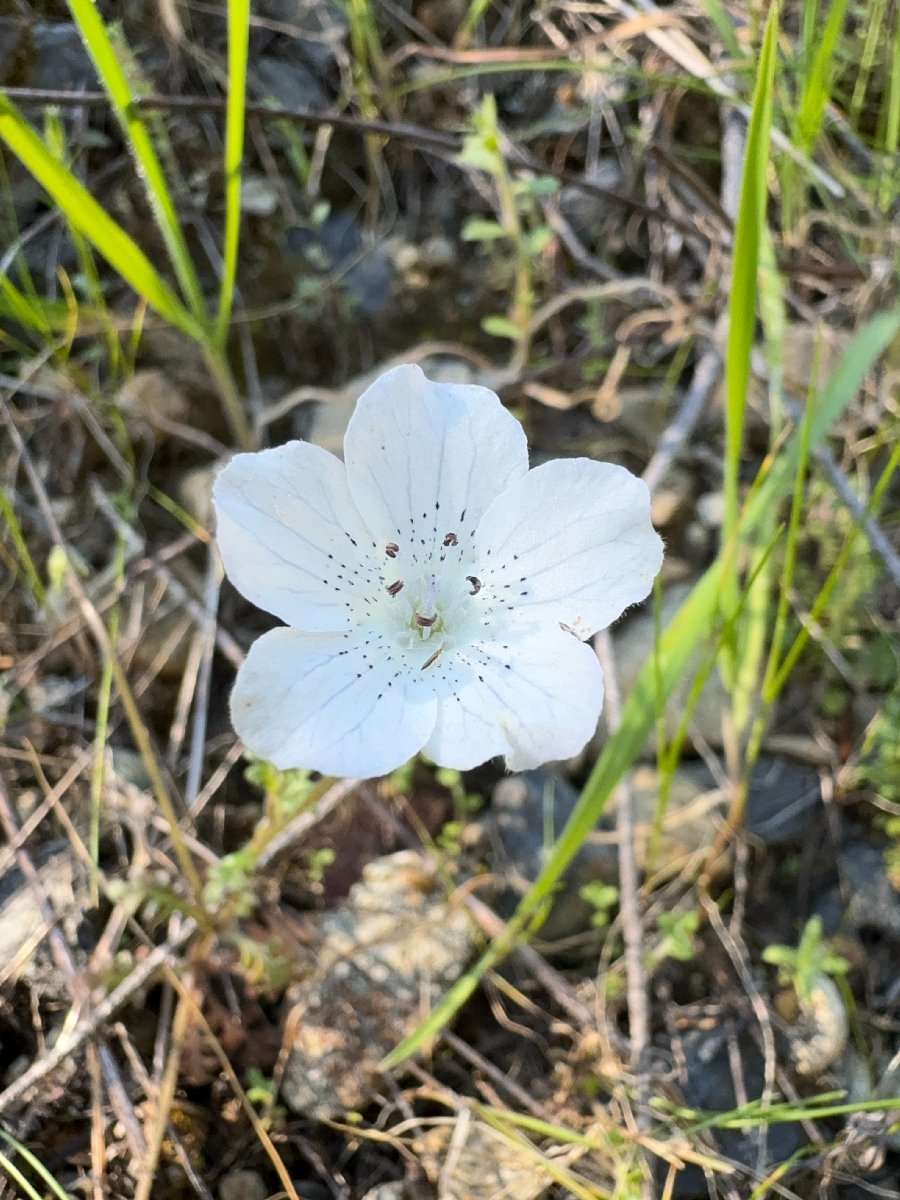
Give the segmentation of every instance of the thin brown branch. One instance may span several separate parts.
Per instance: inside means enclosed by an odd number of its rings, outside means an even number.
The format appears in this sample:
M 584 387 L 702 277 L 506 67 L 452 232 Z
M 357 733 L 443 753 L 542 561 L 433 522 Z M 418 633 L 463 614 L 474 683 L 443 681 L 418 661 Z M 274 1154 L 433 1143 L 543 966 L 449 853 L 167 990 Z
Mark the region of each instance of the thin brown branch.
M 413 124 L 361 118 L 346 114 L 324 113 L 308 109 L 280 107 L 265 103 L 247 102 L 245 115 L 267 121 L 278 121 L 322 127 L 331 127 L 364 134 L 379 134 L 405 141 L 416 142 L 433 149 L 453 153 L 460 149 L 461 139 L 455 135 L 434 131 Z M 20 106 L 109 107 L 110 99 L 106 92 L 81 92 L 63 89 L 6 87 L 3 94 Z M 223 97 L 183 96 L 156 93 L 133 98 L 133 108 L 143 111 L 183 112 L 190 114 L 225 113 L 226 101 Z
M 69 552 L 44 486 L 8 406 L 3 404 L 0 411 L 53 542 L 64 553 L 66 563 L 70 564 L 68 583 L 77 606 L 104 659 L 109 661 L 119 696 L 133 737 L 149 776 L 154 797 L 169 826 L 175 852 L 194 901 L 201 906 L 202 883 L 196 867 L 185 846 L 174 804 L 158 763 L 149 731 L 140 713 L 133 690 L 105 625 L 75 570 L 71 568 Z
M 642 1094 L 647 1088 L 642 1082 L 646 1068 L 646 1055 L 650 1042 L 649 1004 L 639 897 L 638 874 L 635 850 L 635 817 L 632 791 L 628 783 L 622 781 L 615 790 L 619 862 L 620 914 L 623 933 L 631 1065 L 638 1075 L 641 1106 L 649 1097 Z M 607 629 L 595 636 L 594 645 L 603 671 L 605 688 L 605 718 L 610 735 L 614 734 L 621 723 L 621 703 L 611 637 Z
M 0 1115 L 29 1092 L 35 1085 L 61 1065 L 109 1020 L 112 1015 L 132 999 L 134 995 L 149 984 L 157 972 L 175 961 L 177 951 L 198 931 L 198 923 L 192 918 L 184 918 L 177 934 L 151 951 L 146 958 L 135 966 L 124 981 L 82 1018 L 70 1034 L 62 1033 L 53 1047 L 7 1087 L 0 1095 Z

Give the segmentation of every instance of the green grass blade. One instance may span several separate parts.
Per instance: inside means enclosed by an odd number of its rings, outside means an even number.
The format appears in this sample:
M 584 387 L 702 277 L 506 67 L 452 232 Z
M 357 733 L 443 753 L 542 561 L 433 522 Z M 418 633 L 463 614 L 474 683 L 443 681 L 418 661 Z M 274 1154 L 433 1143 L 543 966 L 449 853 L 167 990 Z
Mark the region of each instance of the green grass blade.
M 10 543 L 18 558 L 19 569 L 36 607 L 42 607 L 46 598 L 46 591 L 31 555 L 26 538 L 18 519 L 13 502 L 4 486 L 0 484 L 0 522 L 5 528 Z
M 667 699 L 684 672 L 696 648 L 716 621 L 723 577 L 728 566 L 727 545 L 693 589 L 660 638 L 657 656 L 646 664 L 623 708 L 621 726 L 607 743 L 568 822 L 540 874 L 503 932 L 422 1024 L 383 1061 L 384 1070 L 397 1066 L 440 1032 L 474 992 L 484 974 L 508 953 L 549 898 L 585 839 L 603 813 L 613 791 L 640 752 L 655 724 L 658 698 Z M 876 317 L 855 337 L 826 388 L 804 435 L 812 448 L 820 442 L 856 394 L 866 374 L 900 330 L 900 312 Z M 752 537 L 771 511 L 792 491 L 799 460 L 808 450 L 797 430 L 744 506 L 739 532 L 742 539 Z
M 71 1200 L 71 1196 L 62 1187 L 40 1160 L 26 1147 L 10 1134 L 0 1128 L 0 1135 L 7 1144 L 14 1148 L 20 1157 L 25 1160 L 43 1181 L 58 1200 Z M 34 1200 L 41 1200 L 40 1194 L 14 1165 L 8 1157 L 0 1152 L 0 1165 L 23 1189 L 23 1194 Z
M 837 585 L 844 576 L 845 568 L 855 541 L 862 534 L 863 522 L 866 515 L 876 512 L 900 462 L 900 443 L 894 447 L 890 458 L 882 473 L 862 517 L 854 525 L 849 532 L 831 570 L 822 585 L 810 612 L 808 620 L 797 635 L 777 673 L 769 685 L 769 695 L 773 703 L 785 685 L 801 653 L 812 635 L 811 631 L 827 608 L 831 597 Z
M 0 1152 L 0 1169 L 6 1173 L 7 1178 L 20 1187 L 20 1195 L 27 1200 L 42 1200 L 39 1192 L 33 1187 L 22 1173 L 17 1169 L 6 1155 Z
M 107 303 L 106 289 L 101 279 L 90 243 L 82 233 L 67 222 L 69 235 L 72 241 L 78 261 L 80 278 L 76 293 L 75 280 L 67 278 L 65 285 L 69 296 L 70 314 L 70 326 L 73 338 L 81 323 L 81 300 L 85 299 L 93 309 L 106 337 L 108 360 L 114 376 L 119 354 L 119 341 L 113 318 Z M 53 156 L 69 168 L 70 158 L 67 152 L 67 137 L 65 127 L 58 110 L 54 108 L 47 111 L 44 124 L 44 141 Z
M 491 0 L 471 0 L 462 22 L 454 39 L 454 46 L 459 47 L 467 46 L 478 25 L 482 20 L 491 5 Z
M 244 140 L 250 9 L 249 0 L 228 0 L 228 85 L 224 168 L 225 180 L 225 231 L 223 253 L 223 269 L 218 309 L 215 324 L 215 342 L 220 348 L 224 347 L 233 303 L 240 234 L 241 210 L 241 183 Z
M 900 308 L 892 312 L 880 314 L 867 323 L 854 337 L 848 346 L 841 361 L 830 376 L 819 397 L 809 430 L 810 450 L 816 449 L 861 386 L 866 376 L 880 356 L 900 333 Z M 778 497 L 790 494 L 800 452 L 800 439 L 796 432 L 787 447 L 773 463 L 768 476 Z M 766 504 L 773 498 L 762 493 L 766 489 L 762 488 L 747 501 L 747 519 L 757 523 Z
M 51 324 L 39 304 L 35 303 L 15 286 L 8 276 L 0 274 L 0 314 L 6 315 L 10 319 L 45 337 L 49 337 L 51 333 Z
M 8 98 L 0 94 L 0 137 L 40 184 L 74 227 L 84 234 L 126 282 L 164 318 L 194 339 L 202 341 L 202 328 L 177 298 L 136 243 L 108 214 L 80 182 L 51 151 Z
M 436 1035 L 474 992 L 485 972 L 502 960 L 517 943 L 543 905 L 549 903 L 558 882 L 602 814 L 617 784 L 638 756 L 655 723 L 657 696 L 667 699 L 684 672 L 697 645 L 714 621 L 718 610 L 723 560 L 721 556 L 706 572 L 667 627 L 659 643 L 658 657 L 648 663 L 623 709 L 620 729 L 610 738 L 572 814 L 544 868 L 502 933 L 415 1032 L 385 1058 L 385 1070 L 397 1065 Z
M 790 602 L 796 569 L 809 453 L 810 430 L 814 413 L 814 396 L 808 396 L 799 431 L 800 447 L 794 479 L 791 509 L 788 525 L 774 624 L 762 686 L 763 707 L 756 730 L 757 749 L 762 739 L 766 714 L 776 698 L 772 684 L 780 663 L 791 610 Z
M 730 673 L 732 726 L 737 734 L 744 735 L 759 708 L 759 688 L 768 641 L 772 626 L 772 598 L 774 590 L 774 565 L 771 561 L 760 567 L 767 557 L 779 522 L 779 514 L 774 508 L 756 531 L 756 546 L 751 547 L 743 587 L 748 594 L 734 629 L 725 642 L 726 647 L 737 647 L 736 659 Z M 784 427 L 784 351 L 786 331 L 786 310 L 783 281 L 778 270 L 774 245 L 770 230 L 763 224 L 760 235 L 757 269 L 758 291 L 758 308 L 762 326 L 768 372 L 769 446 L 778 446 Z
M 725 380 L 726 446 L 724 489 L 725 501 L 724 541 L 729 544 L 736 534 L 739 512 L 739 475 L 747 394 L 750 378 L 751 353 L 754 340 L 761 236 L 766 223 L 767 179 L 772 122 L 779 7 L 776 3 L 768 14 L 748 133 L 739 211 L 736 223 Z M 732 567 L 723 598 L 727 609 L 734 609 L 738 583 L 738 560 L 733 556 Z
M 844 25 L 848 0 L 833 0 L 826 22 L 817 46 L 809 61 L 809 70 L 803 82 L 797 122 L 797 136 L 800 148 L 805 153 L 811 152 L 819 136 L 827 103 L 831 92 L 835 54 Z
M 900 18 L 895 18 L 894 25 L 891 60 L 891 66 L 879 115 L 879 129 L 883 151 L 888 157 L 888 163 L 883 173 L 879 189 L 879 206 L 886 213 L 891 203 L 896 199 L 898 178 L 896 163 L 897 150 L 900 145 Z
M 721 0 L 701 0 L 701 7 L 715 27 L 728 56 L 736 62 L 741 61 L 744 56 L 745 52 L 737 33 L 735 23 Z
M 130 84 L 103 20 L 93 0 L 68 0 L 69 7 L 138 164 L 150 203 L 188 307 L 200 325 L 206 322 L 206 302 L 160 161 L 142 114 L 135 104 Z

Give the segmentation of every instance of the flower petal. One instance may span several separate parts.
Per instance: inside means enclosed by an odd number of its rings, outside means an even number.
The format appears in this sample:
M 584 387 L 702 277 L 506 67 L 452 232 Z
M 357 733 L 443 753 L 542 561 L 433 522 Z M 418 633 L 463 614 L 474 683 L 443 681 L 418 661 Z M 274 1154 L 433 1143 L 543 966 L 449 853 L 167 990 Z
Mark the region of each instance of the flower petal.
M 488 504 L 512 482 L 528 473 L 527 442 L 522 428 L 493 392 L 481 386 L 429 382 L 419 367 L 406 364 L 390 370 L 373 383 L 360 398 L 344 439 L 349 485 L 358 508 L 375 534 L 398 543 L 400 565 L 408 555 L 413 562 L 427 560 L 448 534 L 454 534 L 461 542 L 470 538 Z
M 436 764 L 464 771 L 498 755 L 505 755 L 510 769 L 517 771 L 536 767 L 549 760 L 569 757 L 577 753 L 594 733 L 603 700 L 603 675 L 598 661 L 591 648 L 555 626 L 530 634 L 521 634 L 507 643 L 477 642 L 458 671 L 459 681 L 454 691 L 439 702 L 436 725 L 424 749 Z
M 355 614 L 380 592 L 380 559 L 374 539 L 356 509 L 347 486 L 346 471 L 340 460 L 318 447 L 295 441 L 267 451 L 236 455 L 218 476 L 213 493 L 217 516 L 217 540 L 229 578 L 247 599 L 291 624 L 315 633 L 349 629 Z
M 529 472 L 526 478 L 514 482 L 488 509 L 476 533 L 476 551 L 480 567 L 479 581 L 511 621 L 549 620 L 563 624 L 582 639 L 609 625 L 629 606 L 645 598 L 662 563 L 663 544 L 650 522 L 650 495 L 645 483 L 620 466 L 584 459 L 550 461 Z
M 379 636 L 360 630 L 345 634 L 310 634 L 278 627 L 254 642 L 238 674 L 231 700 L 231 716 L 236 731 L 250 751 L 274 763 L 280 769 L 303 768 L 333 775 L 373 778 L 396 769 L 422 748 L 435 725 L 437 702 L 430 687 L 398 668 L 397 659 L 376 644 Z

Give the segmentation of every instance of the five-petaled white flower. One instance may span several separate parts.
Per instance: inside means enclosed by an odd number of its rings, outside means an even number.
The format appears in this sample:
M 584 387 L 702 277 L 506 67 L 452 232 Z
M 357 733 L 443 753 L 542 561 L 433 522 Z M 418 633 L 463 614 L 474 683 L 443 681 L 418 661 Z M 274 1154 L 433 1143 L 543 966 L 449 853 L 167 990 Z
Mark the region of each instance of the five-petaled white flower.
M 344 438 L 345 463 L 315 445 L 299 442 L 235 457 L 219 476 L 214 490 L 218 540 L 227 573 L 241 594 L 287 623 L 257 639 L 237 677 L 232 699 L 232 722 L 248 748 L 281 768 L 302 767 L 329 774 L 374 776 L 390 772 L 421 750 L 437 764 L 464 770 L 500 754 L 515 771 L 578 753 L 594 731 L 604 695 L 601 667 L 586 639 L 647 595 L 662 562 L 662 542 L 651 526 L 648 488 L 624 468 L 581 458 L 548 462 L 529 471 L 525 433 L 494 393 L 482 387 L 430 382 L 416 366 L 399 366 L 383 375 L 361 396 Z

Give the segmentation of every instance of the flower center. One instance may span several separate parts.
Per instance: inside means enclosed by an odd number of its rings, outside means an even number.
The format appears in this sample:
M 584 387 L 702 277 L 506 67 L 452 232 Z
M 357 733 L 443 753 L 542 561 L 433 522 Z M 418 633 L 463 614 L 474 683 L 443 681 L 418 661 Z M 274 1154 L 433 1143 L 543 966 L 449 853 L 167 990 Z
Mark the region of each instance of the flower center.
M 432 666 L 442 654 L 467 645 L 478 633 L 483 621 L 482 605 L 472 606 L 472 598 L 482 590 L 482 583 L 475 574 L 467 574 L 458 535 L 449 531 L 423 562 L 416 554 L 405 572 L 400 546 L 395 542 L 388 543 L 385 549 L 386 558 L 393 561 L 384 587 L 387 597 L 382 611 L 386 617 L 396 644 L 404 650 L 415 653 L 419 647 L 426 653 L 418 669 L 424 670 Z M 396 578 L 390 578 L 396 569 Z

